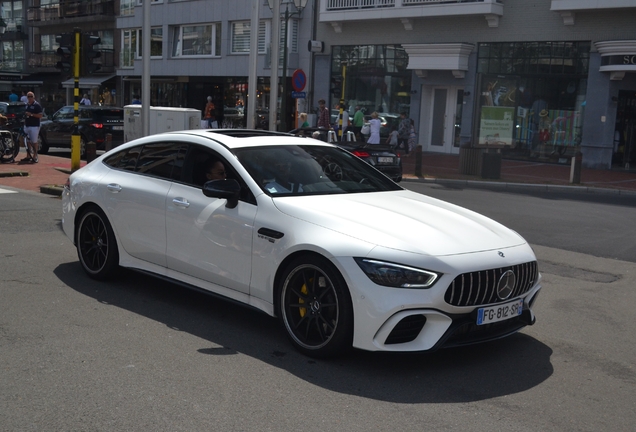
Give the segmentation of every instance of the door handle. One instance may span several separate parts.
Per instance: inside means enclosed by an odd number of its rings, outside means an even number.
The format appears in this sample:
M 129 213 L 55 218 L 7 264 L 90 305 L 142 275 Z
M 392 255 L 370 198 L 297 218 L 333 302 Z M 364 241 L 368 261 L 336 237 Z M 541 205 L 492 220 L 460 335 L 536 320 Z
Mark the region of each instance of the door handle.
M 175 198 L 172 201 L 175 206 L 184 208 L 188 208 L 190 204 L 186 199 L 179 197 Z
M 122 191 L 122 187 L 120 185 L 111 183 L 107 185 L 107 189 L 112 192 L 116 192 L 115 193 Z

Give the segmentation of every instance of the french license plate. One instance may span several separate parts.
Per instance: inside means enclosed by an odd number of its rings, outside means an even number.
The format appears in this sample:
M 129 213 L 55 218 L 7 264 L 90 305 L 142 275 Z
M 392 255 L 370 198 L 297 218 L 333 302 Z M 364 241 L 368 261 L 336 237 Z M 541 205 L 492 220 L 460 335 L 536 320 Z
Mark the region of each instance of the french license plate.
M 391 157 L 378 157 L 378 163 L 393 163 L 393 158 Z
M 523 308 L 523 298 L 515 301 L 503 304 L 478 309 L 477 325 L 480 325 L 497 322 L 513 318 L 521 315 Z
M 123 130 L 123 126 L 113 126 L 112 129 L 115 130 Z

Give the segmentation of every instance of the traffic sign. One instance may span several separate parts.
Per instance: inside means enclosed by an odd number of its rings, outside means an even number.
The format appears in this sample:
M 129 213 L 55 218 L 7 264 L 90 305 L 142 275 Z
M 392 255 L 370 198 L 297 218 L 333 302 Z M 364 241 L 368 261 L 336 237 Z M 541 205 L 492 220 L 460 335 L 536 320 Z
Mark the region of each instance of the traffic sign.
M 306 76 L 303 70 L 302 69 L 299 69 L 295 70 L 292 76 L 292 85 L 293 89 L 297 92 L 300 92 L 305 88 L 306 84 Z
M 291 95 L 293 99 L 294 98 L 298 98 L 302 99 L 306 98 L 306 92 L 299 92 L 293 91 Z

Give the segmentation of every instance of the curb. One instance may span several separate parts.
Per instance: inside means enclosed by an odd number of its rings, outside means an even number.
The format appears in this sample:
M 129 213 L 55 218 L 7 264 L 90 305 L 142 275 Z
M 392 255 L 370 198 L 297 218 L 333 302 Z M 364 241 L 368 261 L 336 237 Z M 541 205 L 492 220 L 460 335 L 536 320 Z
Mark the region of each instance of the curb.
M 0 177 L 25 177 L 29 176 L 29 173 L 25 171 L 10 171 L 8 172 L 0 172 Z
M 604 194 L 628 196 L 636 196 L 636 191 L 573 185 L 561 185 L 539 184 L 500 182 L 493 182 L 473 180 L 440 179 L 436 178 L 403 177 L 403 181 L 410 181 L 424 183 L 430 183 L 443 185 L 445 184 L 457 186 L 471 187 L 486 187 L 499 190 L 517 190 L 522 189 L 534 191 L 574 192 L 596 194 Z
M 64 188 L 60 185 L 44 185 L 40 186 L 40 193 L 56 196 L 61 196 L 63 192 Z

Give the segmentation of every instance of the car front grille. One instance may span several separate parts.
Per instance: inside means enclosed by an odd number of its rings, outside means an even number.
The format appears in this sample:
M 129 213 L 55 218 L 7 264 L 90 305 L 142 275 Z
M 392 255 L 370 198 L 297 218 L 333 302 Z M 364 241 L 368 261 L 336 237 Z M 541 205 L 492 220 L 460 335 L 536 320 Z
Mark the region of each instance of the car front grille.
M 445 295 L 445 300 L 448 304 L 456 306 L 472 306 L 486 304 L 499 303 L 523 294 L 529 291 L 538 279 L 538 267 L 536 261 L 533 261 L 517 265 L 462 274 L 456 277 L 448 288 Z M 500 277 L 510 269 L 515 275 L 515 283 L 511 294 L 504 299 L 499 298 L 497 291 Z

